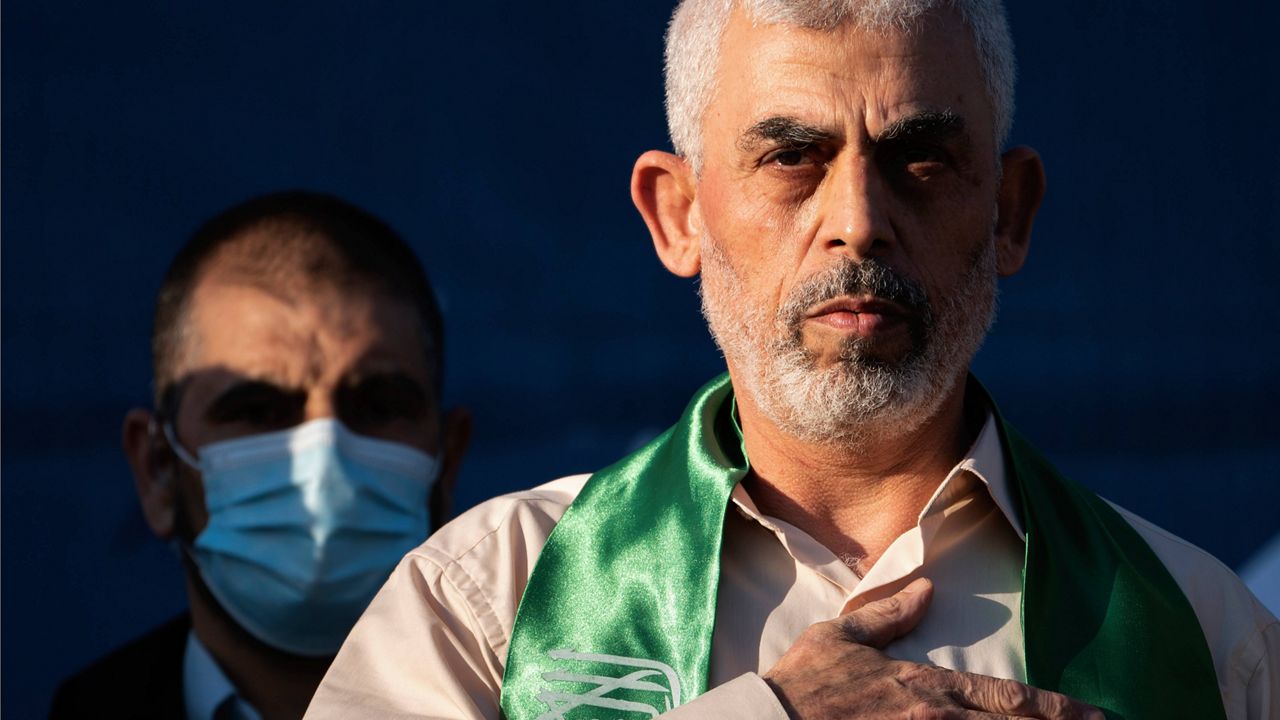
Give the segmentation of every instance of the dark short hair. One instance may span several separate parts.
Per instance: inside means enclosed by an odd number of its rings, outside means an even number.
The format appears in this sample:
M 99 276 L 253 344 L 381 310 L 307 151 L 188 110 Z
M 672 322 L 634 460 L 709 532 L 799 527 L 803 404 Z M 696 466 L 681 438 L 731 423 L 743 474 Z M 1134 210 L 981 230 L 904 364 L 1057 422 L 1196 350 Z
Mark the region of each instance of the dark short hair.
M 380 292 L 414 307 L 420 317 L 426 360 L 430 366 L 438 403 L 443 379 L 443 320 L 431 286 L 416 254 L 389 225 L 363 209 L 333 195 L 292 189 L 251 198 L 218 214 L 199 227 L 176 255 L 163 279 L 156 301 L 152 341 L 155 400 L 160 411 L 173 410 L 164 407 L 174 395 L 175 373 L 192 292 L 219 252 L 239 243 L 252 241 L 248 259 L 237 259 L 236 266 L 251 275 L 261 275 L 265 281 L 287 277 L 339 288 Z

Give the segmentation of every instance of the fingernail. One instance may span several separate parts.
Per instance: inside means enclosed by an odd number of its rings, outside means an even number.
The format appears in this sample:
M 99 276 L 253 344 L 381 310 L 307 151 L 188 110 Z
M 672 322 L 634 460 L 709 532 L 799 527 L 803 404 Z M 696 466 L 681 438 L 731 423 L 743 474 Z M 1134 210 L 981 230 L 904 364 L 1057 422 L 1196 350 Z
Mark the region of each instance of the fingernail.
M 903 588 L 904 591 L 913 594 L 921 592 L 928 588 L 931 584 L 929 580 L 925 578 L 917 578 Z

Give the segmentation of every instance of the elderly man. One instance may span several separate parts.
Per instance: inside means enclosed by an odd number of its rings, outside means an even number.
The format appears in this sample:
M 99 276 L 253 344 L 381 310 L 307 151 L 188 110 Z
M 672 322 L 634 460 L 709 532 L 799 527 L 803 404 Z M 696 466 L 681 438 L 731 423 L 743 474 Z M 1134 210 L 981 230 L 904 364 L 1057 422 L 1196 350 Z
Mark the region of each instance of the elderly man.
M 62 685 L 54 701 L 52 717 L 186 718 L 190 720 L 299 718 L 346 634 L 399 559 L 446 519 L 456 472 L 469 435 L 470 418 L 463 410 L 441 413 L 443 323 L 427 279 L 412 250 L 384 222 L 333 196 L 289 191 L 253 199 L 209 220 L 178 253 L 163 282 L 156 307 L 153 346 L 156 411 L 134 409 L 124 418 L 123 443 L 146 520 L 158 538 L 173 542 L 183 561 L 190 612 L 117 651 Z
M 1000 0 L 819 0 L 686 0 L 676 11 L 666 43 L 669 126 L 677 153 L 646 152 L 635 165 L 631 191 L 666 268 L 683 277 L 701 274 L 704 312 L 729 370 L 697 393 L 681 421 L 651 444 L 606 470 L 490 501 L 458 519 L 405 559 L 357 625 L 317 693 L 308 716 L 549 719 L 632 718 L 1095 718 L 1277 718 L 1280 626 L 1217 561 L 1064 479 L 1008 424 L 967 368 L 991 323 L 997 279 L 1021 268 L 1044 184 L 1041 161 L 1028 147 L 1000 151 L 1010 123 L 1014 62 Z

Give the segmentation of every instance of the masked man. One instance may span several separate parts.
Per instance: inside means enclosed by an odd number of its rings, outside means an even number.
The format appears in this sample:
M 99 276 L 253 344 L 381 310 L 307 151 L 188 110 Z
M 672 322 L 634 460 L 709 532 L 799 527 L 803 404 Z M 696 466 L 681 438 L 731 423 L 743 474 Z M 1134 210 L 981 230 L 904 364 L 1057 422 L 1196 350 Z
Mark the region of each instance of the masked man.
M 481 505 L 440 532 L 401 564 L 352 632 L 313 701 L 308 718 L 395 717 L 603 720 L 642 718 L 1098 718 L 1249 718 L 1280 718 L 1280 626 L 1217 561 L 1063 478 L 1009 425 L 968 369 L 992 319 L 997 279 L 1021 268 L 1045 183 L 1041 162 L 1030 148 L 1001 149 L 1011 120 L 1014 57 L 1000 0 L 687 0 L 676 10 L 667 39 L 667 108 L 676 154 L 646 152 L 635 165 L 631 191 L 665 266 L 680 277 L 700 274 L 704 312 L 729 369 L 695 395 L 681 421 L 648 446 L 588 478 L 569 478 Z
M 469 435 L 469 417 L 461 410 L 441 414 L 443 323 L 429 283 L 414 253 L 385 223 L 340 199 L 315 193 L 289 192 L 260 197 L 225 211 L 202 226 L 174 259 L 158 295 L 153 340 L 156 411 L 132 410 L 124 420 L 123 443 L 146 519 L 157 536 L 173 542 L 183 558 L 190 612 L 116 652 L 65 683 L 54 700 L 53 717 L 190 718 L 298 718 L 348 631 L 399 559 L 447 517 L 454 478 Z

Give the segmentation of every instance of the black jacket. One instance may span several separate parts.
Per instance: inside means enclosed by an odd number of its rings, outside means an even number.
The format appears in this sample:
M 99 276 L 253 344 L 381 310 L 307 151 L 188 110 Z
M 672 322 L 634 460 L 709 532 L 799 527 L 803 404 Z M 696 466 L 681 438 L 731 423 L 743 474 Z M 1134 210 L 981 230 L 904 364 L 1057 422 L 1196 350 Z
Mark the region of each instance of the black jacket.
M 183 660 L 190 626 L 190 615 L 182 614 L 98 660 L 88 667 L 63 681 L 55 692 L 50 713 L 50 720 L 68 720 L 86 718 L 118 718 L 122 720 L 185 720 L 185 705 L 183 695 Z

